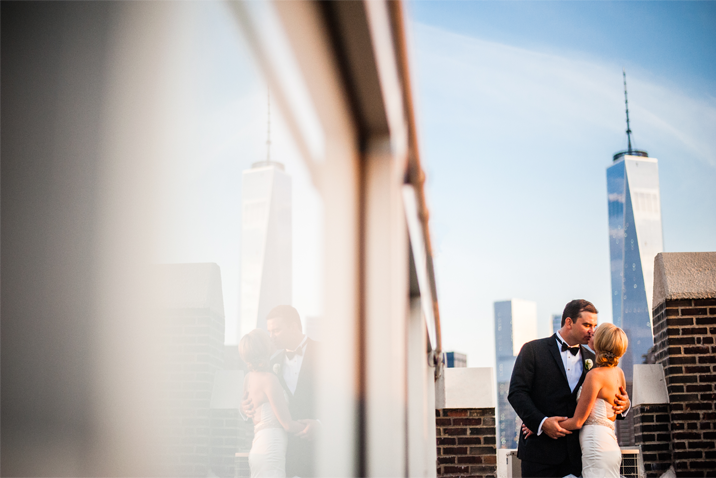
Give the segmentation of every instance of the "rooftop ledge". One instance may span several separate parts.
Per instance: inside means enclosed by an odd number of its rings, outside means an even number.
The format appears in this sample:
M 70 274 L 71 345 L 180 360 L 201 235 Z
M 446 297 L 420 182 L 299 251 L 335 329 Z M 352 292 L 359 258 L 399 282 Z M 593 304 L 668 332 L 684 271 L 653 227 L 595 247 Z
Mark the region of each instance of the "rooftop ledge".
M 495 408 L 495 370 L 491 367 L 485 367 L 471 368 L 445 368 L 445 403 L 443 408 L 450 409 L 469 408 L 473 409 L 484 408 Z
M 696 299 L 716 298 L 716 252 L 674 253 L 662 253 L 656 254 L 654 266 L 654 276 L 653 309 L 667 300 Z

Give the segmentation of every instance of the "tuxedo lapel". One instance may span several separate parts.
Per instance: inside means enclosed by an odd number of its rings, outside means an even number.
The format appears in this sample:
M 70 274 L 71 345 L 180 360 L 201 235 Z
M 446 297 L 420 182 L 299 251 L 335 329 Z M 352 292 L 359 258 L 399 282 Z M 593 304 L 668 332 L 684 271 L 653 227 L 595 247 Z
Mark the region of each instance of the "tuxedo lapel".
M 296 387 L 296 391 L 297 393 L 306 386 L 305 383 L 311 380 L 307 380 L 307 375 L 313 372 L 312 360 L 313 362 L 313 355 L 315 351 L 313 345 L 313 341 L 309 338 L 307 341 L 302 362 L 299 371 Z
M 586 377 L 586 375 L 589 370 L 587 370 L 586 360 L 591 358 L 587 353 L 587 349 L 583 346 L 580 345 L 581 353 L 582 369 L 582 373 L 579 382 L 575 388 L 575 392 L 579 390 L 583 383 Z
M 561 374 L 568 386 L 568 380 L 566 374 L 558 345 L 557 346 L 556 334 L 549 339 L 548 346 L 550 352 L 554 359 Z

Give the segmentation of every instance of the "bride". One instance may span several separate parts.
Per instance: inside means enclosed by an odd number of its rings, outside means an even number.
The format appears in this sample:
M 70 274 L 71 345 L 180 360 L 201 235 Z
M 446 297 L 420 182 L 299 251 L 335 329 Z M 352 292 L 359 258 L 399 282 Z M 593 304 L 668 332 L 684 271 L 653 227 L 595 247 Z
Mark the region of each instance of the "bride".
M 574 416 L 560 423 L 561 427 L 571 430 L 581 429 L 579 439 L 582 452 L 582 478 L 604 478 L 609 477 L 620 478 L 621 453 L 615 434 L 614 421 L 616 417 L 612 409 L 614 398 L 620 386 L 625 387 L 625 379 L 623 371 L 616 367 L 621 356 L 625 353 L 628 343 L 627 337 L 623 330 L 606 322 L 598 327 L 594 337 L 594 345 L 596 353 L 596 367 L 587 374 L 584 383 L 577 396 L 578 401 Z
M 239 352 L 242 359 L 248 366 L 249 371 L 244 380 L 244 391 L 256 406 L 256 410 L 253 416 L 254 430 L 254 437 L 249 455 L 249 464 L 252 478 L 284 478 L 287 440 L 287 432 L 296 434 L 304 430 L 305 424 L 292 420 L 288 407 L 287 397 L 276 375 L 270 371 L 270 358 L 273 347 L 268 333 L 261 329 L 255 329 L 243 337 L 239 344 Z

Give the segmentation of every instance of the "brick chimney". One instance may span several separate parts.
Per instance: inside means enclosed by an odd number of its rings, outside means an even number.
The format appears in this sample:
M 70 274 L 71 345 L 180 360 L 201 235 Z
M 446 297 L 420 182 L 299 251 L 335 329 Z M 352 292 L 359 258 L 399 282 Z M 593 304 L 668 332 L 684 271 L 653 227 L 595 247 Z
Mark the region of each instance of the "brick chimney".
M 641 446 L 647 477 L 659 477 L 669 466 L 673 466 L 678 477 L 712 476 L 716 466 L 716 412 L 714 405 L 716 393 L 716 252 L 702 253 L 659 253 L 655 259 L 653 313 L 654 352 L 657 369 L 650 372 L 655 378 L 641 380 L 642 386 L 635 382 L 633 395 L 636 443 Z M 663 370 L 663 378 L 667 396 L 660 395 L 656 382 L 661 377 L 659 370 Z
M 437 477 L 464 477 L 469 478 L 492 477 L 496 475 L 497 462 L 496 445 L 494 368 L 445 368 L 445 402 L 443 408 L 436 410 L 437 468 Z

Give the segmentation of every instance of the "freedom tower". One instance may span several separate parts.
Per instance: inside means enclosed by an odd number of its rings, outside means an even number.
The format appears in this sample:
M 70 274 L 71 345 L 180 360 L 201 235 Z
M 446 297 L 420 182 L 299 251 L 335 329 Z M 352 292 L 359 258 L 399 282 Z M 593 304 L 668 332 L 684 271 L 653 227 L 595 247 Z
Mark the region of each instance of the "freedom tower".
M 270 130 L 270 96 L 268 106 L 267 151 L 266 160 L 254 163 L 250 169 L 243 172 L 242 189 L 241 280 L 241 315 L 237 339 L 255 328 L 266 328 L 266 315 L 274 306 L 292 303 L 292 189 L 291 176 L 285 172 L 283 164 L 272 160 L 270 154 L 271 139 Z
M 607 168 L 607 180 L 613 323 L 623 329 L 629 338 L 629 346 L 620 363 L 628 383 L 632 381 L 633 365 L 644 363 L 647 353 L 653 345 L 652 320 L 652 306 L 654 259 L 656 254 L 663 251 L 658 165 L 657 159 L 649 157 L 646 151 L 633 149 L 629 121 L 626 76 L 623 72 L 624 78 L 628 149 L 613 155 L 613 164 Z

